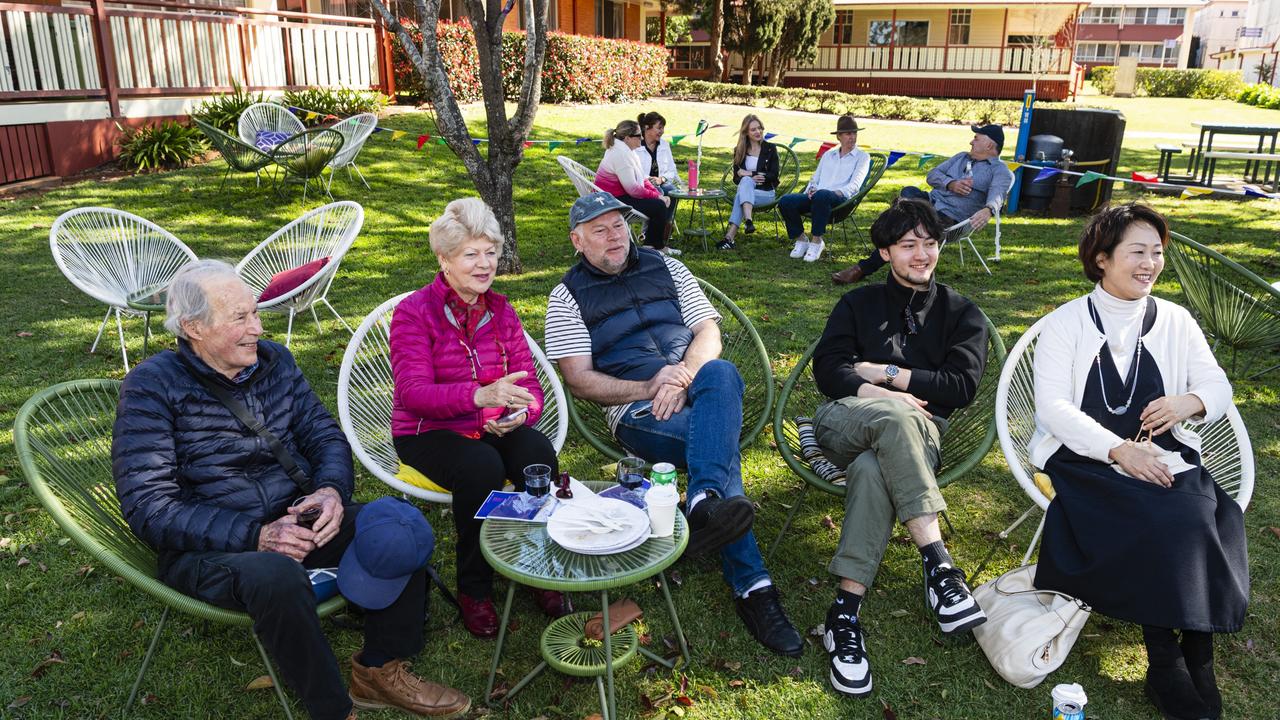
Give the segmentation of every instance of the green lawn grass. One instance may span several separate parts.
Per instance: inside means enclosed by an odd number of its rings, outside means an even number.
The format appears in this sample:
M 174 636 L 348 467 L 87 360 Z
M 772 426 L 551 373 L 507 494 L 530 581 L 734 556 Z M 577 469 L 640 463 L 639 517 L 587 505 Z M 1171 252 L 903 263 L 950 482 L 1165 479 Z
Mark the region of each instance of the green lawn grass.
M 0 201 L 0 262 L 8 269 L 0 294 L 0 529 L 0 611 L 6 635 L 0 652 L 0 718 L 103 717 L 118 712 L 161 609 L 112 576 L 64 538 L 23 482 L 12 447 L 12 421 L 21 403 L 42 387 L 73 378 L 122 377 L 118 348 L 110 330 L 96 354 L 87 353 L 103 309 L 61 277 L 49 255 L 47 230 L 59 213 L 90 204 L 122 208 L 149 218 L 177 235 L 202 257 L 237 258 L 305 209 L 295 196 L 284 202 L 240 177 L 218 194 L 221 161 L 177 172 L 74 184 L 42 194 Z M 1136 627 L 1094 616 L 1065 666 L 1034 691 L 1012 688 L 993 672 L 975 643 L 945 641 L 921 606 L 917 554 L 900 531 L 887 552 L 883 571 L 864 608 L 876 685 L 874 698 L 854 702 L 835 695 L 826 684 L 826 657 L 815 637 L 800 660 L 772 657 L 745 636 L 714 562 L 680 565 L 673 595 L 692 645 L 686 718 L 882 718 L 887 704 L 902 718 L 1044 718 L 1054 682 L 1082 682 L 1090 696 L 1090 715 L 1111 720 L 1155 717 L 1141 690 L 1145 657 Z M 352 325 L 387 297 L 428 283 L 437 267 L 426 243 L 426 227 L 449 200 L 472 192 L 460 162 L 441 146 L 415 151 L 413 137 L 433 130 L 422 113 L 386 120 L 408 137 L 374 136 L 360 159 L 372 191 L 338 178 L 334 194 L 362 202 L 367 214 L 363 232 L 344 261 L 329 298 Z M 1280 372 L 1257 381 L 1235 383 L 1235 397 L 1252 435 L 1258 484 L 1246 519 L 1253 581 L 1252 606 L 1243 632 L 1221 639 L 1218 670 L 1229 718 L 1271 718 L 1280 674 L 1280 538 L 1265 529 L 1279 523 L 1280 496 L 1271 481 L 1280 469 Z M 835 238 L 829 255 L 813 265 L 790 260 L 767 220 L 731 254 L 685 247 L 687 265 L 735 299 L 761 331 L 780 381 L 821 328 L 840 292 L 827 275 L 866 254 L 865 247 Z M 1082 219 L 1047 219 L 1018 214 L 1005 219 L 1003 258 L 989 277 L 947 248 L 939 264 L 938 277 L 976 300 L 996 322 L 1008 346 L 1043 313 L 1089 289 L 1074 255 Z M 269 691 L 242 689 L 263 671 L 246 635 L 177 618 L 143 686 L 149 702 L 135 711 L 138 718 L 275 718 L 280 711 Z M 498 278 L 494 287 L 512 298 L 530 333 L 541 338 L 546 295 L 574 259 L 565 221 L 574 190 L 545 147 L 534 147 L 518 169 L 516 202 L 523 275 Z M 1270 279 L 1280 278 L 1280 227 L 1275 203 L 1150 197 L 1144 198 L 1170 217 L 1175 229 L 1213 245 Z M 811 496 L 771 567 L 792 620 L 805 633 L 822 622 L 835 587 L 825 568 L 839 533 L 824 520 L 840 516 L 834 500 Z M 689 133 L 700 116 L 731 127 L 708 132 L 703 177 L 718 178 L 744 108 L 657 101 L 628 106 L 544 106 L 537 117 L 537 138 L 596 137 L 616 120 L 655 108 L 666 114 L 670 134 Z M 970 568 L 985 554 L 993 536 L 1028 505 L 995 449 L 974 472 L 946 489 L 955 531 L 948 543 L 961 564 Z M 459 687 L 480 701 L 493 644 L 472 639 L 436 600 L 429 645 L 416 665 L 425 675 Z M 756 532 L 763 546 L 772 541 L 800 487 L 774 450 L 767 431 L 743 456 L 748 493 L 760 505 Z M 292 349 L 323 400 L 333 409 L 338 371 L 348 334 L 323 313 L 324 332 L 299 318 Z M 546 674 L 529 687 L 502 716 L 580 718 L 599 711 L 593 687 Z M 964 147 L 970 136 L 965 127 L 869 122 L 862 143 L 948 155 Z M 680 676 L 635 663 L 618 676 L 620 716 L 644 716 L 646 698 L 668 712 Z M 546 622 L 520 592 L 502 676 L 512 684 L 536 662 L 538 635 Z M 863 228 L 904 185 L 921 183 L 924 172 L 905 159 L 888 172 L 856 216 Z M 828 137 L 833 117 L 761 109 L 766 127 L 785 136 Z M 659 649 L 670 632 L 657 591 L 645 584 L 629 591 L 649 613 L 647 628 Z M 562 463 L 581 477 L 598 478 L 602 458 L 571 434 Z M 1033 528 L 1024 526 L 997 554 L 982 580 L 1016 566 Z M 447 577 L 453 577 L 449 517 L 432 505 L 425 512 L 444 539 L 437 557 Z M 1189 122 L 1195 103 L 1170 103 L 1148 113 L 1171 127 Z M 359 633 L 332 627 L 330 637 L 340 659 L 357 650 Z M 559 149 L 593 168 L 602 150 L 595 143 Z M 383 486 L 361 472 L 357 493 L 367 501 L 385 492 Z M 142 352 L 141 321 L 125 325 L 132 357 Z M 1176 278 L 1168 272 L 1157 294 L 1179 301 Z M 1126 157 L 1142 163 L 1149 138 L 1127 144 Z M 815 165 L 810 143 L 798 148 L 804 178 Z M 268 336 L 283 339 L 284 318 L 268 316 Z M 688 139 L 675 149 L 678 165 L 693 152 Z M 65 661 L 32 673 L 54 651 Z M 990 252 L 989 229 L 977 241 Z M 1118 201 L 1141 197 L 1121 189 Z M 483 115 L 471 109 L 479 134 Z

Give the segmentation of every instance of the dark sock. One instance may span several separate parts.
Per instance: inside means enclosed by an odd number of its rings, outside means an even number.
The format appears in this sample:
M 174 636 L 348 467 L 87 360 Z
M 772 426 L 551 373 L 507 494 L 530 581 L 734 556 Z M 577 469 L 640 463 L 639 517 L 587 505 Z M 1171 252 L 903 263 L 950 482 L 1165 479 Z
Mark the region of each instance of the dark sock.
M 390 655 L 374 649 L 367 648 L 361 651 L 359 663 L 367 668 L 377 668 L 396 658 Z
M 841 612 L 856 618 L 859 612 L 860 606 L 863 596 L 838 588 L 835 602 L 833 604 Z
M 948 565 L 954 567 L 954 563 L 949 553 L 941 540 L 919 548 L 924 560 L 926 569 L 930 574 L 938 567 L 942 565 Z

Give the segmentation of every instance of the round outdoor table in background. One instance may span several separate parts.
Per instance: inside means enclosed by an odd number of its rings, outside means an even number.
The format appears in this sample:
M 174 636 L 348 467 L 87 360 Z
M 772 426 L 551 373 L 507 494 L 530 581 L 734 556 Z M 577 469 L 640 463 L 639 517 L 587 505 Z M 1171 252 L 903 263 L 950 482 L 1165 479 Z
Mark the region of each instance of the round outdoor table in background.
M 717 188 L 700 188 L 696 190 L 691 190 L 686 187 L 679 187 L 668 194 L 671 198 L 687 202 L 689 207 L 689 215 L 688 226 L 681 231 L 685 237 L 700 237 L 703 244 L 704 251 L 708 249 L 708 238 L 712 232 L 706 225 L 705 201 L 724 201 L 729 198 L 726 192 Z M 723 211 L 719 202 L 715 202 L 715 206 L 719 232 L 723 233 L 725 229 Z
M 144 347 L 144 357 L 148 354 L 149 344 L 149 339 L 151 335 L 150 318 L 152 312 L 160 312 L 165 311 L 168 283 L 146 286 L 126 296 L 126 303 L 129 308 L 143 313 L 145 320 Z
M 608 626 L 609 589 L 633 584 L 657 575 L 685 664 L 690 660 L 686 641 L 669 590 L 664 571 L 680 557 L 688 544 L 688 528 L 683 514 L 677 511 L 674 535 L 664 538 L 651 538 L 632 550 L 610 555 L 584 555 L 561 548 L 548 535 L 545 524 L 486 518 L 481 528 L 480 545 L 484 557 L 497 572 L 510 580 L 502 614 L 494 657 L 486 689 L 486 702 L 490 699 L 502 653 L 516 584 L 562 592 L 600 592 L 604 625 Z M 579 675 L 596 677 L 605 720 L 616 718 L 616 704 L 613 680 L 615 666 L 622 664 L 637 652 L 669 668 L 675 664 L 641 647 L 630 628 L 603 637 L 603 654 L 581 647 L 579 629 L 588 613 L 575 613 L 552 622 L 542 637 L 541 646 L 544 660 L 505 694 L 504 699 L 512 698 L 550 664 L 557 669 Z M 612 482 L 584 482 L 592 491 L 599 492 L 612 486 Z M 578 661 L 555 656 L 556 647 L 568 650 Z M 624 643 L 618 654 L 612 647 L 619 639 Z M 603 667 L 585 667 L 584 662 L 597 664 Z M 564 647 L 566 642 L 574 643 L 576 647 Z M 600 674 L 606 677 L 601 685 Z

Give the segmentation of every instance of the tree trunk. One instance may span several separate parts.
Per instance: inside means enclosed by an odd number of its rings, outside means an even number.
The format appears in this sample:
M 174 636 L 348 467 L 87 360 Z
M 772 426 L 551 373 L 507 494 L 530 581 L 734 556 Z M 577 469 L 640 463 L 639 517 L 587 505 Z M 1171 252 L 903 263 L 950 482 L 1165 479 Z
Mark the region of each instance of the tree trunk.
M 743 58 L 744 67 L 743 70 L 743 85 L 748 86 L 752 85 L 756 55 L 749 53 L 744 53 Z
M 436 116 L 436 130 L 463 164 L 477 192 L 495 214 L 504 235 L 503 251 L 498 264 L 498 274 L 522 272 L 522 265 L 518 253 L 512 189 L 514 171 L 523 158 L 523 143 L 529 134 L 540 99 L 542 68 L 546 50 L 546 24 L 547 0 L 521 0 L 525 16 L 533 20 L 526 35 L 522 82 L 514 114 L 507 118 L 502 79 L 502 27 L 506 13 L 513 9 L 514 0 L 505 9 L 501 0 L 466 0 L 469 21 L 475 37 L 479 61 L 478 66 L 488 127 L 487 157 L 482 157 L 470 134 L 447 79 L 436 36 L 441 0 L 415 0 L 422 41 L 421 48 L 415 45 L 409 33 L 389 11 L 384 0 L 372 0 L 373 6 L 396 35 L 424 83 Z
M 715 0 L 712 4 L 712 17 L 709 30 L 710 42 L 708 52 L 709 67 L 708 78 L 711 82 L 720 82 L 725 68 L 721 52 L 724 27 L 723 0 Z

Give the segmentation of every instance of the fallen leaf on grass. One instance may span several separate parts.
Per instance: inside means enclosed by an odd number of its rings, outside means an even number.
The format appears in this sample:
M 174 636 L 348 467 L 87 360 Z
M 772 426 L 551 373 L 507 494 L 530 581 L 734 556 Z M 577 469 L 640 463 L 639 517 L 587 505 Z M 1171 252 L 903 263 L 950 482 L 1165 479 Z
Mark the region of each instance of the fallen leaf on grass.
M 984 678 L 983 683 L 989 690 L 995 691 L 998 689 L 988 680 Z
M 884 720 L 897 720 L 897 715 L 887 701 L 881 700 L 882 706 L 882 713 Z
M 908 615 L 908 611 L 904 609 L 895 609 L 889 613 L 891 617 L 902 617 Z
M 21 331 L 16 333 L 17 337 L 33 337 L 33 333 L 26 331 Z
M 680 695 L 675 698 L 675 702 L 686 707 L 691 707 L 694 705 L 694 701 L 686 695 Z
M 139 619 L 133 624 L 132 629 L 136 631 L 141 628 L 145 625 L 145 619 Z
M 228 656 L 232 664 L 237 667 L 242 667 L 246 665 L 246 663 L 238 660 L 232 656 Z
M 836 529 L 836 525 L 831 516 L 829 515 L 824 515 L 821 522 L 822 526 L 828 529 Z
M 83 579 L 88 577 L 94 570 L 94 566 L 86 565 L 81 567 L 77 570 L 76 574 Z
M 821 623 L 813 627 L 808 630 L 808 635 L 814 637 L 822 637 L 825 633 L 825 625 Z
M 70 619 L 73 621 L 77 621 L 83 619 L 86 615 L 85 611 L 78 611 L 72 615 Z
M 55 649 L 51 652 L 50 656 L 38 663 L 33 670 L 30 675 L 34 679 L 40 679 L 52 665 L 59 664 L 63 664 L 66 662 L 59 651 Z
M 925 665 L 927 664 L 925 660 L 918 657 L 912 656 L 908 657 L 901 662 L 906 665 Z
M 149 705 L 154 704 L 158 702 L 158 698 L 155 694 L 151 693 L 145 693 L 140 700 L 141 705 Z
M 25 557 L 21 557 L 17 562 L 17 567 L 21 568 L 22 567 L 29 565 L 31 561 Z
M 736 672 L 740 670 L 742 666 L 742 663 L 737 661 L 727 661 L 724 663 L 724 667 L 729 670 Z
M 1277 538 L 1280 538 L 1280 527 L 1269 526 L 1267 529 L 1273 533 Z
M 787 673 L 791 676 L 797 678 L 802 677 L 804 674 L 803 668 L 800 666 L 795 666 Z
M 31 699 L 30 694 L 16 697 L 7 707 L 7 709 L 14 710 L 22 707 L 28 703 Z
M 252 680 L 245 686 L 244 690 L 249 691 L 272 688 L 274 685 L 270 675 L 262 675 Z
M 602 715 L 598 713 L 593 714 L 585 717 L 584 720 L 604 720 Z
M 739 679 L 735 679 L 728 682 L 728 686 L 731 688 L 741 688 L 745 686 L 745 682 Z

